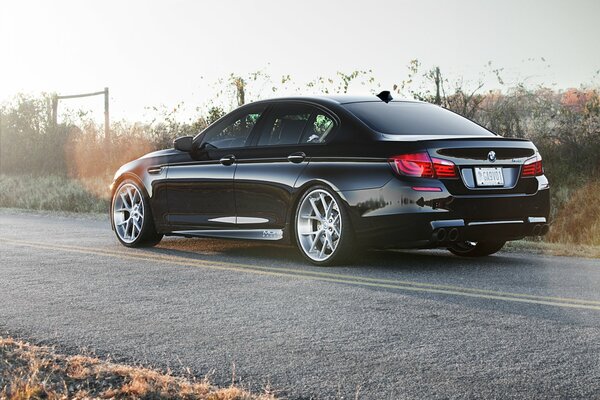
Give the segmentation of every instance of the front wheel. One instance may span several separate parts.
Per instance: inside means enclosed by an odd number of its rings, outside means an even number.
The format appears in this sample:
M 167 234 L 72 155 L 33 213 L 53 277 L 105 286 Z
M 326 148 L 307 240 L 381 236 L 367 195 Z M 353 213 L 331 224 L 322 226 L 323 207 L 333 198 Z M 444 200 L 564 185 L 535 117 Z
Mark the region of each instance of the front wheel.
M 314 264 L 322 266 L 336 264 L 349 259 L 353 251 L 354 234 L 353 234 L 348 215 L 339 196 L 325 186 L 318 186 L 310 189 L 302 197 L 295 212 L 295 234 L 298 247 L 303 256 Z
M 467 241 L 463 242 L 457 242 L 447 249 L 454 254 L 459 256 L 468 257 L 480 257 L 487 256 L 493 254 L 497 252 L 503 247 L 505 243 L 504 241 L 498 242 L 474 242 Z
M 111 214 L 113 227 L 119 241 L 124 245 L 128 247 L 137 247 L 154 246 L 162 239 L 163 235 L 156 232 L 154 225 L 148 200 L 141 189 L 136 182 L 129 180 L 125 180 L 119 186 L 114 193 L 111 205 Z

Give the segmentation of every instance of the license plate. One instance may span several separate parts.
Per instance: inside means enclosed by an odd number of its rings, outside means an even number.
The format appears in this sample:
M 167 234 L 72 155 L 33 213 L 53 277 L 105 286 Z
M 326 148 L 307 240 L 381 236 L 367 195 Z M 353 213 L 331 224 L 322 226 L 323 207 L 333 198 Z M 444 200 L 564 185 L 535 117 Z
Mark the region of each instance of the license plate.
M 504 181 L 502 169 L 501 167 L 489 168 L 478 168 L 474 168 L 475 172 L 475 178 L 477 186 L 504 186 Z

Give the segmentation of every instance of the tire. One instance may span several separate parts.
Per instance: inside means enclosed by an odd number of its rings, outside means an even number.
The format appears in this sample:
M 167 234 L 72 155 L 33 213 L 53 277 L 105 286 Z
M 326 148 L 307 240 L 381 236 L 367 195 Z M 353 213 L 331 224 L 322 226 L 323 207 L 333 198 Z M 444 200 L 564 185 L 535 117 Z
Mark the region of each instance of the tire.
M 493 254 L 497 252 L 504 246 L 505 242 L 504 241 L 500 242 L 459 242 L 448 248 L 449 251 L 458 256 L 467 257 L 482 257 L 487 256 Z
M 112 226 L 118 239 L 124 246 L 131 247 L 150 247 L 159 243 L 163 235 L 157 232 L 155 228 L 148 197 L 137 182 L 128 179 L 121 182 L 114 192 L 112 200 L 110 213 Z
M 299 250 L 305 259 L 318 266 L 325 266 L 337 264 L 349 260 L 354 253 L 354 246 L 355 240 L 349 216 L 340 197 L 332 190 L 325 186 L 314 186 L 305 192 L 298 203 L 295 212 L 294 224 L 296 243 Z

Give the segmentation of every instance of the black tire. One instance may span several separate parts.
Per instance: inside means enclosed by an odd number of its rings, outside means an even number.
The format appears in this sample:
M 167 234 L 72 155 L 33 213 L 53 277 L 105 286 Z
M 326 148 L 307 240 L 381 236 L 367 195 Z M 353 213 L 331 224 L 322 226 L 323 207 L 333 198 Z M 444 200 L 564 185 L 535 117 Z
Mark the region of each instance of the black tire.
M 459 242 L 448 248 L 449 251 L 458 256 L 467 257 L 482 257 L 490 255 L 495 253 L 502 249 L 505 243 L 504 240 L 500 242 Z
M 293 227 L 297 248 L 304 258 L 315 265 L 322 266 L 329 266 L 338 264 L 349 261 L 355 253 L 355 235 L 350 222 L 350 217 L 342 200 L 335 191 L 324 185 L 317 185 L 310 188 L 304 192 L 297 204 L 294 215 L 294 223 Z M 303 218 L 303 222 L 299 224 L 300 215 L 303 205 L 309 196 L 320 192 L 325 193 L 331 198 L 335 200 L 335 205 L 336 217 L 338 214 L 341 222 L 340 236 L 339 234 L 334 250 L 327 254 L 325 259 L 315 259 L 315 257 L 308 254 L 302 242 L 307 235 L 300 232 L 301 226 L 306 227 L 306 218 Z M 326 246 L 325 242 L 321 242 L 321 246 Z M 315 225 L 323 223 L 321 222 L 315 222 Z M 313 226 L 309 229 L 318 229 Z M 335 231 L 334 223 L 331 224 Z M 316 240 L 316 234 L 314 240 Z
M 139 247 L 153 247 L 161 241 L 163 234 L 157 232 L 155 227 L 148 196 L 141 186 L 135 181 L 130 179 L 126 179 L 122 181 L 114 192 L 111 201 L 110 215 L 111 219 L 111 224 L 118 240 L 125 246 L 134 248 Z M 124 187 L 133 187 L 140 195 L 139 200 L 142 204 L 143 216 L 140 230 L 135 238 L 130 240 L 125 240 L 120 233 L 121 229 L 118 232 L 117 223 L 121 221 L 115 221 L 118 217 L 116 208 L 120 203 L 122 204 L 124 200 L 117 198 Z M 122 214 L 128 214 L 126 211 Z

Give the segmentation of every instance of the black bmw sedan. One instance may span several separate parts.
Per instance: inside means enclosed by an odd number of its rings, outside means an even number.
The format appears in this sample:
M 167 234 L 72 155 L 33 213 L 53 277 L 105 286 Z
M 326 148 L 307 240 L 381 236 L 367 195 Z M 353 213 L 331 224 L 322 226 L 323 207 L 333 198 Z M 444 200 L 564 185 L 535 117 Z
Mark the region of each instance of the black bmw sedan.
M 544 234 L 548 231 L 549 183 L 544 174 L 541 156 L 529 140 L 503 138 L 461 116 L 435 105 L 416 101 L 396 101 L 386 91 L 378 95 L 361 97 L 337 96 L 287 98 L 260 101 L 242 106 L 217 121 L 196 136 L 181 137 L 174 141 L 174 148 L 150 153 L 121 167 L 115 175 L 112 186 L 111 221 L 118 240 L 128 247 L 156 245 L 164 235 L 281 241 L 296 245 L 303 256 L 313 264 L 324 265 L 345 261 L 359 248 L 426 248 L 443 247 L 460 256 L 487 256 L 500 250 L 506 241 Z

